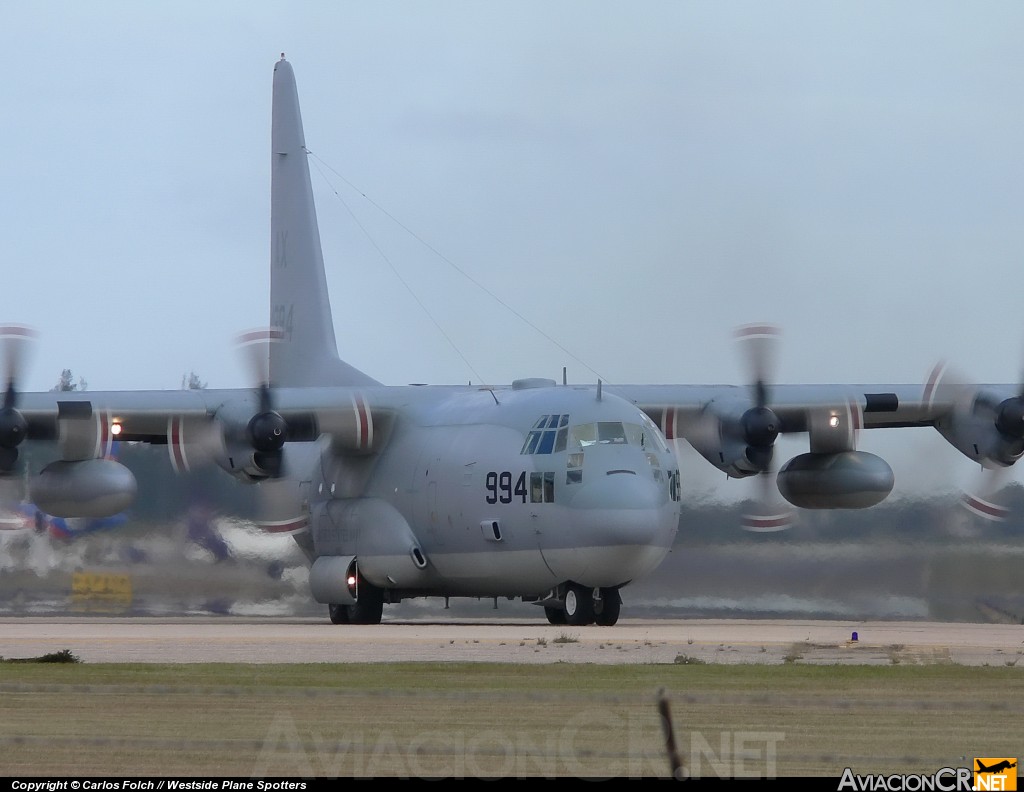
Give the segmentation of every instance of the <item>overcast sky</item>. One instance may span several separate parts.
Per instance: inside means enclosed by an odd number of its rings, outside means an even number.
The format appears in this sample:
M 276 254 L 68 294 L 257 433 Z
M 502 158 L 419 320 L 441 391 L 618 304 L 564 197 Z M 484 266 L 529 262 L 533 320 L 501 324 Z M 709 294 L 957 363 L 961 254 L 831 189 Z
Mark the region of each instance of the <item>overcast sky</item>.
M 92 2 L 6 3 L 3 16 L 7 65 L 0 87 L 0 215 L 4 236 L 0 320 L 32 324 L 41 334 L 26 377 L 25 389 L 49 389 L 68 366 L 94 389 L 177 388 L 191 369 L 214 388 L 249 384 L 231 340 L 238 332 L 268 323 L 270 113 L 272 66 L 283 51 L 295 69 L 309 148 L 339 348 L 347 361 L 387 384 L 501 382 L 524 376 L 560 377 L 564 365 L 572 381 L 715 383 L 744 381 L 730 331 L 743 322 L 772 321 L 785 331 L 777 377 L 788 382 L 920 382 L 938 358 L 948 358 L 980 381 L 1017 381 L 1024 373 L 1024 318 L 1020 288 L 1024 238 L 1024 6 L 1016 2 L 359 2 Z

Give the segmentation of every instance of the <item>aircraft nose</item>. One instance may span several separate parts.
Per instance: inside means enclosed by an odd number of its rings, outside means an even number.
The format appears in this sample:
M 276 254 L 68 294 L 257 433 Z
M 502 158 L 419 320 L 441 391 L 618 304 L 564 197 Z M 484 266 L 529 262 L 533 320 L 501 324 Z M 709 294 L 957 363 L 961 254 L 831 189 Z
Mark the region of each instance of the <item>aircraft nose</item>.
M 657 509 L 665 499 L 652 480 L 627 470 L 614 470 L 606 472 L 601 478 L 596 477 L 581 486 L 571 499 L 569 504 L 572 508 L 605 511 L 629 511 Z
M 576 556 L 574 568 L 564 570 L 566 578 L 597 585 L 614 585 L 647 573 L 661 562 L 671 546 L 678 526 L 678 508 L 652 479 L 629 472 L 612 471 L 581 485 L 569 502 L 573 522 L 582 536 L 586 537 L 587 553 Z

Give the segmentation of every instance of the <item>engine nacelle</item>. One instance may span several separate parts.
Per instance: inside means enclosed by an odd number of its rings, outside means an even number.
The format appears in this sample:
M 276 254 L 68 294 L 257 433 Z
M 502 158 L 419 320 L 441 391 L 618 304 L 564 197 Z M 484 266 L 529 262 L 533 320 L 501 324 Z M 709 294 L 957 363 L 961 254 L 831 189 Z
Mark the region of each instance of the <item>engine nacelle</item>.
M 1019 413 L 1021 405 L 1018 399 L 1013 398 L 998 402 L 986 394 L 981 394 L 969 408 L 958 407 L 936 424 L 936 428 L 948 442 L 967 457 L 987 467 L 1002 467 L 1012 465 L 1024 455 L 1024 439 L 1021 432 Z
M 137 483 L 131 471 L 123 465 L 112 459 L 99 458 L 73 461 L 60 460 L 47 465 L 29 484 L 29 496 L 33 503 L 45 513 L 59 517 L 106 518 L 123 511 L 133 503 L 137 490 Z
M 358 601 L 358 570 L 355 556 L 320 556 L 314 561 L 309 574 L 309 583 L 314 600 L 323 604 L 350 605 Z
M 798 455 L 784 465 L 777 476 L 778 490 L 787 501 L 797 507 L 811 509 L 858 509 L 875 506 L 887 497 L 894 485 L 894 475 L 890 466 L 878 456 L 863 451 L 846 451 L 838 453 L 820 454 L 810 453 Z
M 279 454 L 272 454 L 268 456 L 242 443 L 230 443 L 225 446 L 224 454 L 215 456 L 214 461 L 223 470 L 237 479 L 246 483 L 259 482 L 271 477 L 280 471 Z
M 413 588 L 422 586 L 429 576 L 428 562 L 413 531 L 400 512 L 387 502 L 376 498 L 353 498 L 332 500 L 314 506 L 311 522 L 315 549 L 318 557 L 332 557 L 357 556 L 359 561 L 359 573 L 362 578 L 380 587 Z
M 685 438 L 695 450 L 709 462 L 732 478 L 743 478 L 761 473 L 770 467 L 776 439 L 782 426 L 779 418 L 771 409 L 761 406 L 751 406 L 745 401 L 736 401 L 724 404 L 708 404 L 699 415 L 684 417 L 671 407 L 655 417 L 666 439 Z

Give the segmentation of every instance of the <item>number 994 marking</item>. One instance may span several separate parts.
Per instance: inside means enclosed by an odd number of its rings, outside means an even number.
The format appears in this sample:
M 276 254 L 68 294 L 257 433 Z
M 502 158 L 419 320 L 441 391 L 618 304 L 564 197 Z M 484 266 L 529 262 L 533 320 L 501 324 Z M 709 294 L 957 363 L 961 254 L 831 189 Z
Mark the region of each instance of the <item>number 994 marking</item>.
M 520 472 L 513 486 L 513 473 L 508 471 L 497 472 L 491 471 L 486 474 L 485 487 L 487 493 L 485 501 L 489 504 L 499 503 L 508 504 L 516 500 L 522 503 L 526 503 L 527 497 L 526 476 L 525 472 Z

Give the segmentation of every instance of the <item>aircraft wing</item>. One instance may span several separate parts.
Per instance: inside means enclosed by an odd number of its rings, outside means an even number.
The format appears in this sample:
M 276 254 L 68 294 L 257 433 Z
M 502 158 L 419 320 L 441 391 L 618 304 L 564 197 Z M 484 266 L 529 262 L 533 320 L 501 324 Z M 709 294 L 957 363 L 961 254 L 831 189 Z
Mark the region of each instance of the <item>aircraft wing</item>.
M 1019 387 L 1008 384 L 975 385 L 961 382 L 938 365 L 926 384 L 810 385 L 768 385 L 758 382 L 750 386 L 627 385 L 606 387 L 607 391 L 634 403 L 656 424 L 668 440 L 685 440 L 706 460 L 730 476 L 739 478 L 772 471 L 774 443 L 780 434 L 807 433 L 809 450 L 780 466 L 778 488 L 790 503 L 807 508 L 863 507 L 876 504 L 890 492 L 894 475 L 885 461 L 857 449 L 859 431 L 878 428 L 933 427 L 960 452 L 986 469 L 1008 468 L 1024 454 L 1024 396 Z M 992 504 L 975 503 L 971 508 L 992 511 Z
M 166 446 L 174 469 L 182 471 L 213 463 L 244 482 L 282 477 L 283 448 L 286 442 L 310 443 L 328 434 L 336 454 L 370 454 L 378 451 L 392 412 L 386 405 L 371 406 L 371 400 L 357 388 L 260 388 L 248 389 L 156 391 L 81 391 L 11 394 L 0 414 L 0 467 L 4 473 L 14 472 L 19 461 L 18 445 L 25 440 L 54 443 L 56 459 L 33 479 L 32 500 L 49 515 L 101 517 L 120 512 L 135 496 L 135 478 L 109 454 L 114 440 Z
M 173 441 L 173 424 L 206 421 L 219 424 L 227 435 L 240 435 L 252 419 L 267 410 L 281 414 L 288 425 L 290 440 L 315 440 L 321 431 L 340 435 L 372 430 L 373 414 L 367 394 L 375 388 L 320 388 L 230 389 L 201 389 L 170 391 L 88 391 L 29 393 L 19 395 L 17 410 L 27 421 L 29 438 L 40 440 L 61 440 L 67 446 L 72 435 L 101 433 L 123 441 L 159 444 Z M 387 411 L 387 404 L 379 404 L 375 409 L 378 419 Z M 88 431 L 78 423 L 97 423 L 97 428 Z
M 99 433 L 98 439 L 110 439 L 112 425 L 120 426 L 119 439 L 152 442 L 166 442 L 169 419 L 173 416 L 203 417 L 216 410 L 216 398 L 209 398 L 215 391 L 181 390 L 177 391 L 156 391 L 92 392 L 86 391 L 27 393 L 19 395 L 17 409 L 26 419 L 30 439 L 41 440 L 67 438 L 72 434 L 79 435 Z M 76 425 L 81 422 L 97 422 L 96 433 Z

